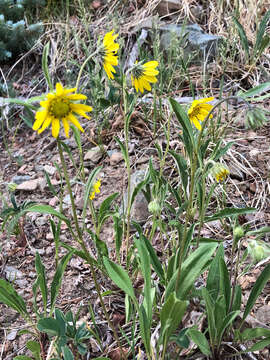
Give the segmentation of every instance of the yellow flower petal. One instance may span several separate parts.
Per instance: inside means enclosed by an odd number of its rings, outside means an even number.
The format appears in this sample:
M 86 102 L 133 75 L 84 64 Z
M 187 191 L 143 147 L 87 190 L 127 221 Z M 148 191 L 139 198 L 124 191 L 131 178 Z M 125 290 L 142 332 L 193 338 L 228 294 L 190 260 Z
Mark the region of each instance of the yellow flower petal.
M 63 118 L 62 121 L 66 137 L 69 138 L 69 128 L 70 128 L 68 120 L 69 119 Z
M 59 134 L 60 128 L 60 123 L 59 119 L 53 118 L 52 119 L 52 136 L 55 138 L 57 138 Z
M 35 120 L 36 119 L 32 127 L 33 130 L 38 130 L 41 126 L 45 120 L 47 113 L 47 111 L 45 110 L 41 111 L 38 111 L 35 116 Z
M 70 114 L 67 118 L 70 122 L 76 126 L 81 132 L 84 132 L 84 130 L 81 126 L 79 122 L 76 117 L 72 114 Z
M 38 134 L 42 133 L 47 127 L 49 127 L 52 121 L 52 118 L 48 116 L 45 118 L 45 122 L 44 120 L 42 127 L 38 130 Z
M 57 83 L 56 86 L 56 94 L 57 96 L 61 96 L 63 94 L 63 90 L 64 90 L 62 85 L 60 84 L 62 83 Z

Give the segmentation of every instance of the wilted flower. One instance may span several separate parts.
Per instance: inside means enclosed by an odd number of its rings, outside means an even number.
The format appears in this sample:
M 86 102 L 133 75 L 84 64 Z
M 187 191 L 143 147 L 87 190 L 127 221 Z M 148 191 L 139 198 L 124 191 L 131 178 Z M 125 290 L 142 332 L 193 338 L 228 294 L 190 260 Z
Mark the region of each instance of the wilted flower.
M 155 69 L 158 65 L 158 61 L 151 61 L 144 64 L 135 64 L 133 69 L 132 72 L 131 78 L 132 84 L 135 88 L 138 93 L 139 90 L 142 94 L 144 91 L 144 89 L 151 91 L 151 87 L 150 83 L 154 83 L 158 82 L 156 77 L 159 73 L 159 71 Z
M 93 189 L 89 197 L 91 201 L 92 200 L 95 198 L 95 194 L 100 193 L 101 180 L 99 179 L 98 179 L 93 186 Z
M 35 116 L 35 121 L 33 125 L 32 129 L 41 133 L 48 127 L 52 124 L 52 133 L 53 137 L 57 138 L 59 134 L 60 128 L 60 123 L 62 121 L 65 132 L 66 137 L 69 137 L 69 133 L 70 123 L 74 124 L 81 132 L 85 132 L 74 114 L 75 113 L 88 119 L 91 118 L 85 113 L 92 111 L 92 107 L 87 105 L 82 104 L 74 103 L 74 101 L 87 99 L 86 95 L 78 94 L 71 94 L 76 91 L 76 88 L 65 89 L 60 83 L 56 83 L 56 91 L 53 93 L 48 93 L 46 101 L 41 101 L 40 104 L 43 109 L 37 112 Z
M 190 120 L 195 126 L 198 130 L 201 130 L 201 122 L 204 121 L 207 116 L 213 107 L 213 105 L 207 104 L 209 102 L 214 100 L 214 97 L 210 97 L 208 98 L 196 100 L 193 101 L 191 106 L 188 111 L 188 115 Z M 210 114 L 210 118 L 214 117 Z
M 111 79 L 115 79 L 113 73 L 117 72 L 115 71 L 114 66 L 118 66 L 118 59 L 117 52 L 119 48 L 119 44 L 114 42 L 116 41 L 115 40 L 118 36 L 118 34 L 113 35 L 114 31 L 113 29 L 112 31 L 105 34 L 103 41 L 103 49 L 101 50 L 103 57 L 103 66 L 106 73 L 110 80 Z

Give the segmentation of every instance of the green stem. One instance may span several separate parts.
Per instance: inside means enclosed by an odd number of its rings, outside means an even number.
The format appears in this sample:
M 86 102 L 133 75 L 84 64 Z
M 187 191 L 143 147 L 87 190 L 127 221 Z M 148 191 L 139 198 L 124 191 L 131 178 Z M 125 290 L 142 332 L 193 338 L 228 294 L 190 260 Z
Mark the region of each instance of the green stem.
M 75 86 L 78 91 L 79 84 L 82 74 L 83 71 L 85 67 L 89 60 L 99 52 L 101 48 L 101 46 L 97 48 L 95 52 L 90 54 L 83 63 L 80 68 L 76 82 L 76 85 Z
M 87 263 L 89 264 L 92 276 L 98 295 L 99 299 L 107 321 L 114 334 L 116 340 L 122 354 L 123 353 L 120 341 L 115 328 L 111 322 L 104 303 L 101 292 L 100 286 L 97 280 L 96 274 L 92 260 L 92 259 L 86 246 L 82 236 L 82 233 L 79 226 L 75 203 L 67 170 L 66 164 L 64 159 L 62 147 L 59 138 L 57 138 L 57 143 L 61 162 L 64 174 L 71 201 L 73 216 L 77 233 L 77 238 L 75 235 L 75 240 L 79 243 L 87 259 Z

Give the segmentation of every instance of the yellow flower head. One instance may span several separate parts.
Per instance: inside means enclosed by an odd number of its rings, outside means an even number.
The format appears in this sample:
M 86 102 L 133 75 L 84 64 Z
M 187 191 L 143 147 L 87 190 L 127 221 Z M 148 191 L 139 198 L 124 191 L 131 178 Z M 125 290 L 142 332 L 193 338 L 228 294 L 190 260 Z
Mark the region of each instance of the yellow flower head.
M 212 175 L 215 177 L 217 182 L 221 182 L 225 180 L 229 174 L 230 173 L 228 169 L 228 168 L 223 165 L 219 163 L 216 163 L 211 170 Z
M 102 180 L 98 179 L 93 186 L 93 189 L 89 197 L 91 201 L 92 200 L 95 198 L 95 194 L 101 193 L 100 192 L 101 181 Z
M 151 61 L 141 65 L 139 64 L 134 66 L 133 73 L 131 76 L 132 85 L 133 85 L 138 93 L 139 90 L 142 94 L 144 91 L 144 89 L 151 91 L 151 87 L 150 83 L 154 83 L 158 82 L 156 77 L 159 73 L 159 71 L 155 69 L 158 65 L 158 61 Z
M 81 132 L 85 132 L 74 114 L 75 113 L 88 119 L 91 118 L 84 112 L 88 112 L 92 111 L 92 107 L 87 105 L 74 103 L 74 101 L 87 99 L 86 95 L 78 94 L 71 94 L 76 91 L 76 88 L 65 89 L 60 83 L 56 83 L 56 91 L 53 93 L 48 93 L 45 101 L 41 101 L 40 104 L 43 109 L 37 112 L 35 116 L 35 121 L 33 125 L 32 129 L 41 133 L 48 127 L 52 124 L 52 133 L 53 137 L 57 138 L 59 134 L 60 128 L 60 123 L 62 121 L 65 132 L 66 137 L 69 137 L 69 133 L 70 123 L 74 124 Z
M 195 126 L 198 130 L 201 130 L 201 124 L 200 122 L 204 121 L 207 116 L 213 107 L 214 106 L 206 103 L 214 100 L 214 97 L 210 97 L 208 98 L 196 100 L 193 101 L 191 106 L 188 111 L 188 115 L 190 120 Z M 210 118 L 214 117 L 210 114 Z
M 119 48 L 119 44 L 114 42 L 116 41 L 115 40 L 118 36 L 118 34 L 113 35 L 114 31 L 113 29 L 112 31 L 105 34 L 103 41 L 103 47 L 102 51 L 103 59 L 103 66 L 106 73 L 110 80 L 111 79 L 115 79 L 113 73 L 117 72 L 115 71 L 114 66 L 118 66 L 118 59 L 117 52 Z

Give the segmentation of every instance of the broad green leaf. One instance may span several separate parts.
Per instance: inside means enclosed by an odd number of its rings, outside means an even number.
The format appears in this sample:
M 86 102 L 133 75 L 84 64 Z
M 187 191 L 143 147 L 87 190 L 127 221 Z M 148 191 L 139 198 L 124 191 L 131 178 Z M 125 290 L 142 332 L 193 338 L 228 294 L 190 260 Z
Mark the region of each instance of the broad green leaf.
M 148 320 L 147 315 L 143 306 L 142 304 L 139 309 L 139 316 L 140 328 L 140 332 L 147 354 L 150 354 L 150 325 L 151 325 Z
M 208 244 L 204 244 L 199 246 L 199 248 L 189 255 L 182 265 L 180 280 L 180 285 L 177 294 L 176 293 L 177 298 L 184 300 L 187 298 L 188 293 L 194 284 L 195 281 L 201 273 L 201 272 L 205 270 L 205 267 L 211 258 L 217 246 L 217 243 L 210 243 Z M 165 299 L 167 299 L 171 292 L 174 290 L 177 276 L 178 274 L 178 270 L 177 268 L 167 287 L 165 293 Z
M 119 215 L 118 214 L 113 216 L 114 228 L 114 229 L 115 247 L 117 256 L 119 257 L 120 255 L 120 249 L 122 244 L 123 228 L 122 221 Z
M 235 290 L 234 297 L 232 305 L 232 311 L 235 311 L 240 310 L 241 306 L 242 296 L 242 291 L 240 285 L 236 285 Z
M 217 299 L 219 293 L 220 285 L 220 279 L 219 262 L 220 258 L 224 259 L 224 249 L 223 244 L 221 244 L 218 249 L 215 257 L 212 261 L 209 269 L 206 287 L 210 295 L 214 301 Z
M 270 232 L 270 226 L 264 226 L 266 227 L 262 227 L 256 230 L 249 231 L 245 234 L 248 236 L 256 235 L 265 234 Z
M 181 321 L 185 313 L 187 306 L 187 302 L 185 301 L 180 300 L 176 298 L 175 292 L 172 292 L 164 304 L 161 310 L 160 316 L 161 326 L 161 333 L 162 339 L 160 340 L 164 341 L 164 337 L 165 338 L 169 339 L 174 332 Z
M 257 209 L 255 208 L 226 208 L 213 215 L 214 216 L 205 217 L 204 223 L 213 221 L 218 220 L 225 217 L 229 217 L 238 215 L 251 213 L 257 211 Z
M 29 315 L 26 308 L 26 305 L 23 299 L 17 292 L 10 283 L 3 279 L 0 279 L 0 302 L 1 302 L 17 311 L 18 312 L 24 317 L 29 317 Z
M 55 319 L 50 317 L 48 318 L 43 318 L 38 321 L 37 327 L 39 331 L 44 332 L 52 336 L 60 336 L 61 334 L 61 330 L 58 321 Z
M 211 353 L 208 341 L 205 335 L 201 332 L 195 329 L 189 329 L 187 333 L 191 338 L 194 343 L 198 346 L 200 350 L 204 355 L 209 356 L 211 355 Z
M 224 318 L 224 320 L 222 326 L 218 330 L 218 346 L 221 343 L 224 332 L 238 315 L 240 314 L 240 311 L 235 311 L 230 313 Z
M 37 353 L 35 354 L 40 354 L 41 349 L 40 344 L 36 341 L 31 340 L 26 343 L 26 347 L 34 354 Z
M 128 159 L 128 156 L 124 143 L 122 143 L 120 139 L 117 137 L 113 138 L 115 139 L 120 147 L 122 153 L 124 157 L 125 162 L 127 163 Z
M 120 265 L 116 264 L 109 259 L 105 257 L 103 259 L 104 264 L 109 276 L 114 283 L 134 300 L 136 301 L 135 293 L 134 292 L 131 281 L 127 273 Z
M 252 289 L 247 302 L 243 316 L 241 326 L 255 303 L 259 295 L 261 294 L 262 290 L 267 282 L 270 278 L 270 264 L 268 264 L 261 273 L 257 279 Z
M 53 215 L 64 221 L 67 225 L 70 225 L 70 220 L 62 214 L 50 206 L 48 205 L 34 205 L 26 209 L 25 213 L 28 212 L 37 212 L 43 214 L 48 214 Z
M 44 173 L 46 180 L 47 184 L 50 190 L 55 197 L 57 197 L 57 191 L 56 191 L 54 186 L 52 184 L 49 176 L 47 172 L 44 169 Z
M 62 280 L 64 273 L 66 267 L 73 254 L 73 252 L 69 252 L 62 258 L 56 269 L 56 271 L 51 284 L 51 308 L 50 315 L 51 315 L 54 309 L 55 304 L 58 293 L 61 286 Z
M 41 259 L 40 254 L 37 252 L 36 251 L 35 266 L 38 279 L 38 283 L 40 288 L 41 294 L 42 296 L 44 313 L 46 313 L 47 306 L 48 294 L 47 283 L 45 273 L 45 267 L 42 262 Z
M 61 349 L 63 354 L 64 360 L 74 360 L 74 358 L 73 354 L 70 349 L 69 349 L 67 345 L 64 345 Z
M 216 325 L 215 321 L 214 310 L 214 303 L 206 288 L 203 288 L 202 291 L 202 295 L 204 299 L 206 307 L 207 319 L 208 323 L 208 327 L 210 338 L 211 343 L 216 343 L 217 333 Z

